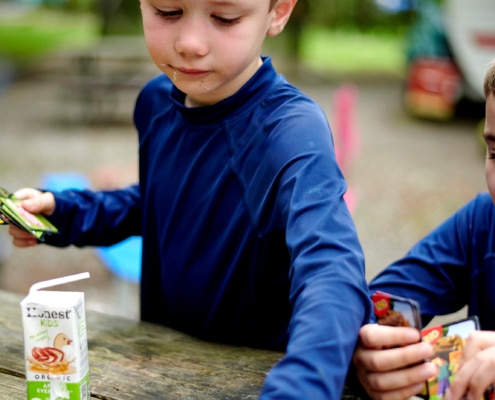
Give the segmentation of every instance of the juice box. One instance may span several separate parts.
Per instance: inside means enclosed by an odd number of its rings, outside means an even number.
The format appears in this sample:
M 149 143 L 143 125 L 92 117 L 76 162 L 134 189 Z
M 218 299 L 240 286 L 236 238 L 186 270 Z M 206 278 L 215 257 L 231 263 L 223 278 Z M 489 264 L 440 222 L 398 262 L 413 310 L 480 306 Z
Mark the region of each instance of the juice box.
M 22 318 L 23 322 L 27 388 L 27 400 L 86 400 L 90 398 L 89 385 L 89 369 L 84 298 L 84 292 L 57 291 L 39 290 L 44 288 L 89 277 L 88 273 L 84 273 L 37 283 L 31 287 L 29 295 L 21 301 Z

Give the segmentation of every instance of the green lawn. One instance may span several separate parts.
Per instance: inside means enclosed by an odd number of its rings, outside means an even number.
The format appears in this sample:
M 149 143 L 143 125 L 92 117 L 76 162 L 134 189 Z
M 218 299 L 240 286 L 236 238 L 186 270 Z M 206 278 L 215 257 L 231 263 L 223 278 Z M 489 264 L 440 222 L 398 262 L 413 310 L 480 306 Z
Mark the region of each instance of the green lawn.
M 402 36 L 382 33 L 366 34 L 349 31 L 330 31 L 319 29 L 308 29 L 303 37 L 302 56 L 304 63 L 312 68 L 323 72 L 327 71 L 351 73 L 357 73 L 361 72 L 402 74 L 404 62 L 404 42 Z
M 10 59 L 15 62 L 21 64 L 34 62 L 41 57 L 55 50 L 66 48 L 76 48 L 89 45 L 97 36 L 97 25 L 95 20 L 92 16 L 81 14 L 75 15 L 37 9 L 13 16 L 0 16 L 0 55 Z
M 331 30 L 314 26 L 306 28 L 301 39 L 301 61 L 305 68 L 323 74 L 327 73 L 336 74 L 360 74 L 364 73 L 373 74 L 390 74 L 402 76 L 404 69 L 404 40 L 403 35 L 379 32 L 365 34 L 351 30 Z M 274 38 L 268 38 L 265 47 L 265 52 L 271 55 L 291 59 L 283 54 L 287 46 L 284 35 Z

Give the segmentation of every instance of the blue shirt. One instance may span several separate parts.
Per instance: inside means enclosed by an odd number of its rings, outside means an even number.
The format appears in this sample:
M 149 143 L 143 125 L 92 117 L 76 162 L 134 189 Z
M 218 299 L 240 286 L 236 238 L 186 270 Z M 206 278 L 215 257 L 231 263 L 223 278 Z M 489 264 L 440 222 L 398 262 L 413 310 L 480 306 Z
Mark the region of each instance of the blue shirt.
M 76 246 L 111 244 L 130 235 L 141 234 L 143 238 L 141 292 L 141 319 L 166 325 L 208 340 L 286 351 L 285 355 L 267 376 L 261 397 L 292 399 L 340 399 L 360 326 L 369 320 L 371 308 L 365 276 L 363 255 L 355 227 L 343 198 L 347 186 L 336 161 L 330 129 L 325 115 L 318 105 L 276 73 L 269 59 L 265 59 L 261 68 L 237 93 L 213 106 L 190 108 L 184 107 L 184 96 L 163 74 L 150 81 L 140 94 L 135 107 L 135 122 L 139 135 L 140 185 L 109 192 L 68 191 L 56 194 L 57 207 L 52 219 L 63 234 L 52 239 L 51 244 Z
M 382 271 L 370 282 L 370 293 L 379 290 L 418 300 L 425 326 L 434 316 L 453 313 L 468 305 L 468 315 L 478 315 L 482 329 L 495 330 L 495 291 L 493 290 L 495 281 L 495 208 L 489 194 L 485 193 L 477 196 L 411 248 L 405 256 Z

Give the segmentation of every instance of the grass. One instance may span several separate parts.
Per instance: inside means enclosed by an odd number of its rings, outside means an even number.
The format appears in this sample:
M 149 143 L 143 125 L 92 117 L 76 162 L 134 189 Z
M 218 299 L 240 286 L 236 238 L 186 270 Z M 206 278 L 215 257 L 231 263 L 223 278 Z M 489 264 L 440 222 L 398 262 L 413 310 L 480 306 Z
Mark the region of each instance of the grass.
M 307 29 L 303 37 L 302 56 L 303 62 L 313 69 L 323 72 L 328 71 L 342 73 L 379 73 L 402 74 L 404 62 L 404 42 L 401 36 L 388 33 L 373 33 L 365 34 L 355 31 L 330 31 L 314 27 Z
M 0 55 L 20 65 L 32 62 L 54 51 L 66 48 L 76 49 L 87 46 L 97 38 L 97 25 L 94 17 L 83 14 L 72 15 L 65 13 L 40 9 L 34 9 L 12 16 L 0 16 Z
M 300 40 L 301 45 L 300 61 L 306 70 L 310 70 L 322 74 L 384 74 L 402 76 L 404 69 L 404 39 L 402 35 L 385 32 L 362 33 L 355 30 L 330 30 L 324 27 L 310 26 L 304 31 Z M 291 58 L 286 56 L 287 44 L 284 35 L 274 38 L 268 38 L 265 47 L 265 53 L 286 59 L 287 60 Z

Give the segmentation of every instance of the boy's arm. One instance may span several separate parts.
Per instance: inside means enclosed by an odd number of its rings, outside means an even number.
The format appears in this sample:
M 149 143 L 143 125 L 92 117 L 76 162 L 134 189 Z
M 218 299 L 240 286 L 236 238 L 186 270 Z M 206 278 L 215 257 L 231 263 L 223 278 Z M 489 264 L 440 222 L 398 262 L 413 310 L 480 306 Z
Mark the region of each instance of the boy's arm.
M 420 305 L 423 318 L 423 325 L 427 324 L 433 316 L 451 313 L 469 304 L 468 293 L 473 291 L 483 296 L 472 277 L 477 274 L 475 268 L 482 268 L 484 256 L 488 253 L 486 241 L 490 238 L 490 225 L 493 226 L 493 205 L 489 195 L 478 196 L 463 207 L 421 240 L 401 259 L 395 262 L 378 274 L 370 283 L 370 293 L 379 290 L 416 300 Z M 396 343 L 400 347 L 391 349 L 382 349 L 392 334 L 400 337 L 402 328 L 390 328 L 376 325 L 372 328 L 362 327 L 360 334 L 360 340 L 354 356 L 354 364 L 361 382 L 372 396 L 383 398 L 393 398 L 393 390 L 404 390 L 406 382 L 414 382 L 414 376 L 423 377 L 430 373 L 428 363 L 419 364 L 421 371 L 414 371 L 419 367 L 399 368 L 409 365 L 408 354 L 414 350 L 421 351 L 420 345 L 401 343 L 404 338 Z
M 478 196 L 468 203 L 413 246 L 406 255 L 381 271 L 370 283 L 370 293 L 379 290 L 415 300 L 419 303 L 423 319 L 423 327 L 436 315 L 446 315 L 457 311 L 469 304 L 469 297 L 472 290 L 480 291 L 480 287 L 473 288 L 477 281 L 473 278 L 484 271 L 476 272 L 476 268 L 483 268 L 485 256 L 489 252 L 490 240 L 490 225 L 494 223 L 494 207 L 488 194 Z
M 133 185 L 124 189 L 108 191 L 68 190 L 53 193 L 56 204 L 53 214 L 49 217 L 51 222 L 59 229 L 59 234 L 50 236 L 45 239 L 45 243 L 60 247 L 71 245 L 82 246 L 105 246 L 114 244 L 130 236 L 141 234 L 141 211 L 139 185 Z
M 340 398 L 344 388 L 346 376 L 357 341 L 359 328 L 370 320 L 371 304 L 364 272 L 364 258 L 355 227 L 343 197 L 346 189 L 346 184 L 334 158 L 331 142 L 311 132 L 326 129 L 326 126 L 318 126 L 316 118 L 312 118 L 304 127 L 298 125 L 301 121 L 289 121 L 284 130 L 283 141 L 276 143 L 277 155 L 291 161 L 276 170 L 284 171 L 278 185 L 277 204 L 286 226 L 286 242 L 291 255 L 290 284 L 290 302 L 292 306 L 292 315 L 289 327 L 289 338 L 286 354 L 267 376 L 261 398 L 319 399 Z M 291 136 L 291 129 L 297 133 Z M 313 127 L 308 132 L 307 126 Z

